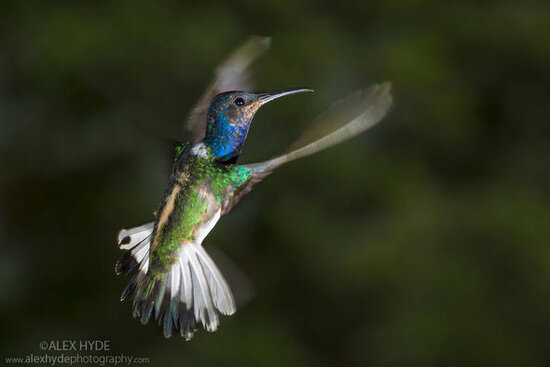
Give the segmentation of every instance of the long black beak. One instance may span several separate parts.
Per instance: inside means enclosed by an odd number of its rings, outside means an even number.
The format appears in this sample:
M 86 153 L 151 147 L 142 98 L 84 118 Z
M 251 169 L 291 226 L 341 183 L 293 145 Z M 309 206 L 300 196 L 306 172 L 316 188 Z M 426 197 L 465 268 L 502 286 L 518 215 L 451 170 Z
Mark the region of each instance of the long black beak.
M 274 100 L 281 97 L 293 94 L 308 92 L 313 92 L 313 90 L 312 89 L 304 88 L 287 88 L 289 89 L 284 89 L 276 91 L 266 93 L 262 93 L 258 94 L 261 105 L 265 104 Z

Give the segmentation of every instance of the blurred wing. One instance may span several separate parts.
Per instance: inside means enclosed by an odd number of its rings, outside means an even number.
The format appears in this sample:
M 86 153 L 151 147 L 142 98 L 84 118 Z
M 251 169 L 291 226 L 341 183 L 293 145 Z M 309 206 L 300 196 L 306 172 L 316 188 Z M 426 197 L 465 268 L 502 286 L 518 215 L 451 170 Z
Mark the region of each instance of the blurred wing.
M 336 103 L 327 111 L 314 120 L 314 124 L 291 146 L 290 152 L 270 160 L 258 163 L 241 166 L 249 171 L 249 177 L 243 185 L 229 188 L 222 206 L 222 214 L 229 212 L 237 202 L 276 168 L 283 164 L 315 153 L 335 145 L 362 133 L 382 120 L 392 106 L 391 83 L 386 82 L 381 84 L 376 84 L 364 90 L 359 91 Z
M 206 126 L 206 116 L 208 107 L 213 97 L 222 92 L 234 90 L 252 90 L 251 80 L 249 67 L 253 61 L 263 54 L 268 50 L 270 43 L 270 38 L 254 36 L 237 49 L 217 67 L 214 79 L 202 95 L 194 108 L 191 112 L 184 127 L 185 133 L 189 136 L 189 140 L 193 143 L 201 141 L 204 137 Z
M 336 103 L 324 113 L 314 120 L 314 124 L 291 145 L 290 152 L 265 162 L 249 165 L 252 170 L 261 167 L 273 169 L 284 163 L 310 155 L 345 141 L 365 131 L 380 122 L 388 112 L 393 102 L 390 82 L 379 83 L 359 91 Z

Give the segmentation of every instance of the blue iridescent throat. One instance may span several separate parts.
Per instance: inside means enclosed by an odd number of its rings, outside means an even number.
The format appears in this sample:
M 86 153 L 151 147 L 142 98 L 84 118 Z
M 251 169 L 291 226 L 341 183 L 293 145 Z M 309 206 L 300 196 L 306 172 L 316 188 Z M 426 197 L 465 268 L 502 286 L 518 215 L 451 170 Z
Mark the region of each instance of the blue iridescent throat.
M 250 125 L 250 121 L 233 121 L 228 118 L 226 114 L 227 110 L 225 109 L 220 111 L 215 118 L 209 117 L 207 135 L 203 142 L 208 146 L 209 146 L 212 153 L 216 158 L 222 161 L 225 161 L 237 156 L 241 153 L 248 131 Z

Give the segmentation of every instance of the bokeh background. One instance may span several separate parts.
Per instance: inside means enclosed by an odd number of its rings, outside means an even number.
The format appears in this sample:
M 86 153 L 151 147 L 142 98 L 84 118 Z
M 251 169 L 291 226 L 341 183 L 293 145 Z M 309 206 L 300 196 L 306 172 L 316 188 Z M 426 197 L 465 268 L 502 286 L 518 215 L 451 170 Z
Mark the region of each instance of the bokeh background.
M 338 1 L 245 0 L 232 2 L 121 1 L 115 2 L 1 2 L 0 9 L 0 357 L 39 354 L 40 340 L 109 339 L 112 353 L 150 357 L 151 365 L 206 366 L 549 366 L 550 362 L 550 3 L 542 1 Z M 209 81 L 217 62 L 253 34 L 273 37 L 272 50 L 253 66 L 258 91 L 305 84 L 318 92 L 277 101 L 258 113 L 241 162 L 250 162 L 277 154 L 332 102 L 375 81 L 392 80 L 396 105 L 384 123 L 344 144 L 282 168 L 255 189 L 204 241 L 221 249 L 248 276 L 256 294 L 213 334 L 201 332 L 188 344 L 177 336 L 166 341 L 153 325 L 143 326 L 131 317 L 129 302 L 119 303 L 119 294 L 128 280 L 114 275 L 113 266 L 119 254 L 114 239 L 119 228 L 149 220 L 165 187 L 171 159 L 172 140 L 179 140 L 186 115 Z

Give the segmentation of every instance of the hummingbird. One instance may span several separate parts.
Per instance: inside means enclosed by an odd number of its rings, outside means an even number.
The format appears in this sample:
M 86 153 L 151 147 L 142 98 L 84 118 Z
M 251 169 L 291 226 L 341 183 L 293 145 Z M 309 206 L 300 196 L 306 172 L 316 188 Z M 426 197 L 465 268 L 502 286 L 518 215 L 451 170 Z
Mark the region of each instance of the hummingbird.
M 202 246 L 203 241 L 223 215 L 228 214 L 243 197 L 281 165 L 317 152 L 344 141 L 366 130 L 378 122 L 386 115 L 392 103 L 389 83 L 377 84 L 355 94 L 334 106 L 314 123 L 314 129 L 310 129 L 284 154 L 259 163 L 239 164 L 238 159 L 242 151 L 255 114 L 266 104 L 283 97 L 313 91 L 308 88 L 290 88 L 268 92 L 255 93 L 239 87 L 248 86 L 248 68 L 251 62 L 267 49 L 268 39 L 254 37 L 218 67 L 216 78 L 199 101 L 188 120 L 189 140 L 176 145 L 174 160 L 167 187 L 152 221 L 142 225 L 121 230 L 118 235 L 118 245 L 123 252 L 115 267 L 116 274 L 130 274 L 130 281 L 122 293 L 121 300 L 133 295 L 133 316 L 145 324 L 153 317 L 162 328 L 165 337 L 170 337 L 177 329 L 185 340 L 190 340 L 200 325 L 209 332 L 217 330 L 221 315 L 233 315 L 236 311 L 235 301 L 228 283 L 217 266 Z

